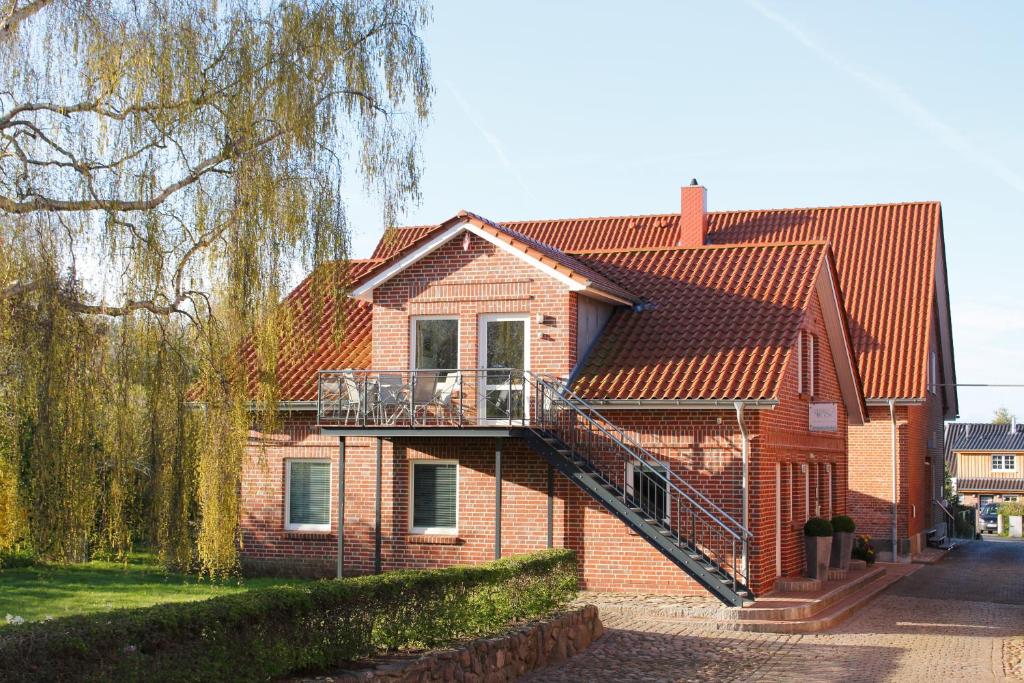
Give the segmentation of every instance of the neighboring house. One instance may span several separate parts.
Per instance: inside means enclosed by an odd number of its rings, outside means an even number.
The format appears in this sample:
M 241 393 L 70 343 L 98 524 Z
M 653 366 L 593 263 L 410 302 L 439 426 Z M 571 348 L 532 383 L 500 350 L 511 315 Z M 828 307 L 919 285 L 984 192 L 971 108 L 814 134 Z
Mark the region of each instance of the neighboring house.
M 1024 425 L 980 423 L 951 423 L 946 428 L 947 467 L 956 492 L 964 504 L 979 507 L 991 502 L 1018 501 L 1024 499 Z
M 552 545 L 576 549 L 585 588 L 714 595 L 733 604 L 770 590 L 776 577 L 802 572 L 804 520 L 814 515 L 851 514 L 884 552 L 894 533 L 902 556 L 921 547 L 942 482 L 942 420 L 957 414 L 940 207 L 935 203 L 743 212 L 707 213 L 704 187 L 683 187 L 680 214 L 497 223 L 464 211 L 438 225 L 387 230 L 372 259 L 351 262 L 342 274 L 347 290 L 345 339 L 336 344 L 310 311 L 308 279 L 287 299 L 299 326 L 278 367 L 286 426 L 283 434 L 254 434 L 242 483 L 243 562 L 255 569 L 349 574 L 480 561 Z

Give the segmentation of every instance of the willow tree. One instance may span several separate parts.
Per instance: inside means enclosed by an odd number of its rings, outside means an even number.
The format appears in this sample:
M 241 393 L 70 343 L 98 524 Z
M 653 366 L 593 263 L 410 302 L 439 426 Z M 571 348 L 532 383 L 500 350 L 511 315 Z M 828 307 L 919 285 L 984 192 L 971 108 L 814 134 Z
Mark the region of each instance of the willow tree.
M 384 225 L 418 197 L 420 136 L 432 92 L 422 35 L 430 13 L 422 0 L 308 1 L 250 3 L 234 0 L 0 0 L 0 401 L 0 481 L 17 480 L 17 494 L 0 501 L 0 533 L 23 522 L 37 550 L 57 559 L 79 560 L 92 544 L 123 551 L 130 542 L 132 520 L 146 511 L 166 561 L 181 565 L 196 557 L 208 572 L 228 571 L 236 562 L 239 466 L 249 427 L 273 428 L 276 394 L 273 367 L 288 320 L 275 312 L 284 287 L 298 269 L 324 273 L 315 287 L 321 296 L 336 295 L 339 283 L 318 265 L 346 257 L 349 242 L 342 196 L 365 190 L 378 198 Z M 247 382 L 236 348 L 250 338 L 256 350 L 257 380 Z

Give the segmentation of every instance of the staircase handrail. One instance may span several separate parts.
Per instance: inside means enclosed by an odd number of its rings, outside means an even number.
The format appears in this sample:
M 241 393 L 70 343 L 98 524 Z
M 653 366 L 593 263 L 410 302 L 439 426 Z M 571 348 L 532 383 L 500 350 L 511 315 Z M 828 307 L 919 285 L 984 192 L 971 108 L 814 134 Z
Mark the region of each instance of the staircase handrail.
M 667 473 L 663 478 L 666 484 L 734 538 L 740 541 L 753 538 L 753 534 L 739 522 L 672 470 L 664 463 L 608 419 L 587 402 L 572 391 L 565 383 L 557 379 L 553 381 L 542 376 L 535 375 L 535 381 L 545 386 L 578 414 L 590 422 L 629 453 L 635 459 L 651 467 L 655 474 Z M 739 533 L 725 523 L 694 498 L 695 496 L 734 525 Z M 596 420 L 579 407 L 575 402 L 585 405 L 587 410 L 600 418 L 600 421 Z M 693 493 L 693 497 L 683 490 L 669 477 L 674 478 Z M 605 425 L 611 425 L 617 434 L 613 434 Z M 653 470 L 653 467 L 659 467 L 662 471 Z M 573 400 L 568 400 L 565 395 L 569 396 Z

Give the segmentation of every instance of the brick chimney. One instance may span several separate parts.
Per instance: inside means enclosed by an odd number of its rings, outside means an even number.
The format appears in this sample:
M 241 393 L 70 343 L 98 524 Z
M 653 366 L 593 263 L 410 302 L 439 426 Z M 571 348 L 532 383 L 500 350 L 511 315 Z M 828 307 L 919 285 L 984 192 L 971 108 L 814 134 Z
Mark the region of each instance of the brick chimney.
M 706 188 L 698 184 L 697 180 L 693 179 L 690 185 L 681 188 L 681 214 L 680 227 L 677 246 L 689 248 L 703 246 L 706 242 L 708 224 L 707 213 L 707 193 Z

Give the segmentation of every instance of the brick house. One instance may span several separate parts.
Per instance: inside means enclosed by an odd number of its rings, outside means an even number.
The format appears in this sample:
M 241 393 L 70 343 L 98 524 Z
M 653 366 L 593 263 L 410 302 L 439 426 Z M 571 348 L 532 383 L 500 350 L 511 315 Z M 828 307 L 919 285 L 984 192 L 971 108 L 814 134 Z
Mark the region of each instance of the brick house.
M 968 423 L 953 423 L 946 426 L 946 464 L 954 489 L 964 504 L 977 507 L 992 503 L 1024 500 L 1024 425 L 1014 424 Z
M 708 213 L 703 186 L 683 187 L 679 214 L 499 223 L 463 211 L 438 225 L 390 229 L 370 259 L 351 262 L 337 272 L 350 296 L 340 303 L 347 323 L 343 340 L 332 339 L 312 311 L 309 278 L 287 298 L 299 331 L 277 364 L 285 414 L 282 434 L 253 434 L 242 482 L 243 561 L 251 570 L 349 574 L 480 561 L 550 546 L 572 547 L 580 556 L 583 585 L 590 589 L 714 595 L 733 605 L 770 590 L 776 577 L 801 573 L 803 562 L 802 524 L 809 516 L 848 513 L 876 537 L 896 539 L 902 555 L 921 545 L 941 479 L 942 419 L 957 411 L 939 204 Z

